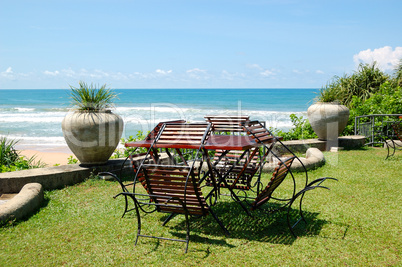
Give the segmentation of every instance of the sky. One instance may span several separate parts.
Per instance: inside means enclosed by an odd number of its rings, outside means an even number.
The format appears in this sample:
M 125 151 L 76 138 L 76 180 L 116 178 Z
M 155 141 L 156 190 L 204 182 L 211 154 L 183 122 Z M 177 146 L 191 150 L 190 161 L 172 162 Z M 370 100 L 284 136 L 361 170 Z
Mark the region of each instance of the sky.
M 334 77 L 354 72 L 359 63 L 371 63 L 374 59 L 381 69 L 390 73 L 402 57 L 402 1 L 398 0 L 297 1 L 287 0 L 113 0 L 0 0 L 0 89 L 63 89 L 78 85 L 79 81 L 103 85 L 116 89 L 125 88 L 142 89 L 161 88 L 320 88 Z

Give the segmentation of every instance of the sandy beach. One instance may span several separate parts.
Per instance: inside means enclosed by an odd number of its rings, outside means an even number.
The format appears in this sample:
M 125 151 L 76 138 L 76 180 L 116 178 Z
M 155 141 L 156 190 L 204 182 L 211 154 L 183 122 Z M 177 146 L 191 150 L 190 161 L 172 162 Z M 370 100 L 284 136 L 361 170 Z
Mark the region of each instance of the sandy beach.
M 71 156 L 75 157 L 74 156 L 72 152 L 65 151 L 61 151 L 43 150 L 44 151 L 37 150 L 25 149 L 23 150 L 19 150 L 19 154 L 28 158 L 35 156 L 35 162 L 39 161 L 39 160 L 43 163 L 47 164 L 48 168 L 57 164 L 62 165 L 66 165 L 68 162 L 68 158 Z

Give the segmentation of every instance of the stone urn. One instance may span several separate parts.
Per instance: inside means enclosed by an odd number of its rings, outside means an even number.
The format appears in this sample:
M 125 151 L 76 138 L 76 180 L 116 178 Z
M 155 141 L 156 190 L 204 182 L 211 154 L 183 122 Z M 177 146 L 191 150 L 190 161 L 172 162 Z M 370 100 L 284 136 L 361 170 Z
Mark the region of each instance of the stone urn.
M 62 128 L 64 137 L 68 146 L 83 166 L 100 165 L 106 164 L 108 160 L 118 145 L 123 131 L 123 119 L 118 115 L 113 113 L 109 110 L 94 111 L 79 110 L 67 114 L 62 122 Z
M 338 137 L 342 132 L 346 126 L 349 118 L 349 110 L 347 107 L 336 102 L 317 102 L 309 107 L 307 111 L 308 118 L 311 125 L 320 140 L 337 140 Z

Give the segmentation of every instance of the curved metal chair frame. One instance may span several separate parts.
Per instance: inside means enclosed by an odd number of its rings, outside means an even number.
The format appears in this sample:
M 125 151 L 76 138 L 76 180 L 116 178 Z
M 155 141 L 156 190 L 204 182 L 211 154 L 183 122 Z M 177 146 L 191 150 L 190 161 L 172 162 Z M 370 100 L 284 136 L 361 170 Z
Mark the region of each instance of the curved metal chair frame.
M 400 149 L 402 148 L 402 144 L 401 146 L 398 142 L 395 142 L 395 140 L 398 140 L 402 142 L 402 120 L 399 120 L 392 124 L 392 127 L 394 131 L 394 135 L 388 136 L 388 138 L 382 138 L 387 147 L 387 155 L 386 159 L 387 159 L 391 156 L 394 156 L 395 152 Z M 389 140 L 390 140 L 392 144 L 391 146 L 388 141 Z M 390 151 L 392 148 L 392 154 L 389 153 L 391 153 Z
M 140 147 L 135 147 L 125 159 L 122 164 L 120 169 L 119 176 L 113 173 L 107 172 L 103 172 L 99 175 L 109 175 L 113 177 L 120 185 L 123 192 L 131 192 L 134 190 L 129 190 L 130 187 L 134 187 L 135 185 L 134 179 L 126 183 L 125 184 L 121 178 L 127 161 L 130 160 L 130 161 L 134 176 L 134 178 L 137 173 L 140 163 L 134 158 L 138 158 L 144 155 L 144 160 L 147 156 L 149 161 L 153 161 L 155 159 L 149 157 L 148 151 L 144 153 L 137 153 Z M 185 120 L 172 120 L 170 121 L 159 122 L 148 134 L 145 138 L 145 140 L 153 140 L 157 137 L 159 132 L 161 128 L 164 124 L 177 123 L 185 123 Z M 122 219 L 126 213 L 131 211 L 135 209 L 135 207 L 129 208 L 129 204 L 128 197 L 132 198 L 134 202 L 134 199 L 128 195 L 124 195 L 125 199 L 125 207 L 122 215 Z M 149 211 L 142 207 L 149 205 L 143 205 L 140 207 L 143 212 L 153 212 L 156 210 L 151 210 Z M 116 195 L 114 198 L 118 197 Z
M 302 209 L 302 204 L 305 193 L 316 188 L 330 189 L 321 185 L 326 179 L 337 180 L 337 179 L 329 177 L 319 178 L 309 183 L 308 178 L 308 173 L 306 168 L 302 161 L 285 145 L 282 142 L 279 137 L 274 136 L 260 121 L 251 121 L 242 124 L 245 131 L 266 148 L 266 151 L 263 157 L 264 161 L 270 152 L 278 161 L 278 165 L 274 171 L 271 179 L 267 186 L 259 193 L 251 205 L 251 209 L 255 210 L 260 207 L 271 199 L 285 203 L 274 209 L 269 210 L 270 213 L 282 210 L 287 207 L 287 223 L 290 231 L 295 238 L 296 236 L 293 229 L 302 219 L 306 224 L 306 222 Z M 293 191 L 290 198 L 282 199 L 271 196 L 274 192 L 284 180 L 289 173 L 293 183 Z M 298 160 L 302 166 L 305 174 L 305 187 L 296 193 L 296 181 L 291 170 L 291 166 L 294 160 Z M 290 220 L 290 215 L 292 204 L 300 197 L 299 206 L 299 211 L 300 217 L 295 224 L 291 225 Z M 280 143 L 292 156 L 284 160 L 279 157 L 272 149 L 276 143 Z M 267 146 L 267 142 L 269 142 L 269 147 Z

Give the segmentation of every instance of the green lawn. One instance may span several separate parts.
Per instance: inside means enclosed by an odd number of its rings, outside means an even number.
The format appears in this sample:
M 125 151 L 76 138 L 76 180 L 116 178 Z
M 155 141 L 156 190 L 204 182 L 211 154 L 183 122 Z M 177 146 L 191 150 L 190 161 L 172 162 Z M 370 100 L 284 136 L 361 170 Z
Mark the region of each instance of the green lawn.
M 184 243 L 144 238 L 140 238 L 138 246 L 134 246 L 137 223 L 134 211 L 120 219 L 123 209 L 123 198 L 113 199 L 112 196 L 120 191 L 117 183 L 94 179 L 90 179 L 80 184 L 45 193 L 46 201 L 41 209 L 27 220 L 0 227 L 0 266 L 95 266 L 120 265 L 135 266 L 148 264 L 161 266 L 176 265 L 196 266 L 225 265 L 257 266 L 276 265 L 294 266 L 295 265 L 401 266 L 401 196 L 402 152 L 398 151 L 392 159 L 385 160 L 386 151 L 382 149 L 365 149 L 325 154 L 327 162 L 325 166 L 309 172 L 310 180 L 325 176 L 336 177 L 339 181 L 326 181 L 325 185 L 330 187 L 331 191 L 318 189 L 309 192 L 305 197 L 304 210 L 309 222 L 307 226 L 301 224 L 297 227 L 298 239 L 293 238 L 288 230 L 284 214 L 270 215 L 260 212 L 249 218 L 229 197 L 223 197 L 215 208 L 216 212 L 231 233 L 231 237 L 225 237 L 211 216 L 191 219 L 191 237 L 188 254 L 184 253 Z M 165 228 L 161 225 L 166 214 L 154 213 L 143 217 L 143 234 L 162 235 L 166 237 L 184 238 L 184 218 L 178 215 Z M 301 181 L 303 176 L 299 174 L 295 177 Z M 284 184 L 283 192 L 288 188 Z

